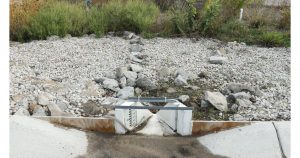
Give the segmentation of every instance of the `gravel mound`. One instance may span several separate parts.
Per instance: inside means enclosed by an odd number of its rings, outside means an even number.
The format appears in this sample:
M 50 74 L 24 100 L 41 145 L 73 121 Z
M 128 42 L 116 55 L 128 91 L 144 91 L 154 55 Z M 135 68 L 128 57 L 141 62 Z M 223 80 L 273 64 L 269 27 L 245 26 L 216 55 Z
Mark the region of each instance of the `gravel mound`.
M 199 39 L 196 41 L 186 38 L 177 38 L 171 39 L 155 38 L 150 40 L 142 39 L 143 46 L 139 55 L 146 58 L 140 59 L 143 70 L 139 75 L 152 81 L 157 82 L 161 80 L 161 76 L 166 76 L 175 75 L 178 70 L 182 70 L 191 77 L 205 74 L 205 78 L 201 78 L 201 82 L 206 85 L 211 84 L 212 87 L 219 87 L 216 91 L 222 90 L 227 83 L 233 83 L 244 84 L 259 89 L 262 94 L 255 97 L 251 105 L 241 108 L 237 112 L 238 115 L 251 120 L 290 120 L 290 48 L 265 48 L 254 46 L 249 46 L 235 42 L 223 43 L 219 41 L 210 39 Z M 81 108 L 81 103 L 91 100 L 105 101 L 107 96 L 116 98 L 117 92 L 104 92 L 101 84 L 91 84 L 92 81 L 101 81 L 103 77 L 115 79 L 116 68 L 131 64 L 130 61 L 133 52 L 129 41 L 119 37 L 114 37 L 109 36 L 102 38 L 83 37 L 81 38 L 68 38 L 53 40 L 34 41 L 29 43 L 15 43 L 10 45 L 10 96 L 18 99 L 11 99 L 11 113 L 16 112 L 20 106 L 25 106 L 35 101 L 37 96 L 44 91 L 54 96 L 54 100 L 57 104 L 60 102 L 68 102 L 66 111 L 76 116 L 80 116 Z M 222 56 L 227 61 L 220 64 L 215 64 L 208 61 L 213 56 Z

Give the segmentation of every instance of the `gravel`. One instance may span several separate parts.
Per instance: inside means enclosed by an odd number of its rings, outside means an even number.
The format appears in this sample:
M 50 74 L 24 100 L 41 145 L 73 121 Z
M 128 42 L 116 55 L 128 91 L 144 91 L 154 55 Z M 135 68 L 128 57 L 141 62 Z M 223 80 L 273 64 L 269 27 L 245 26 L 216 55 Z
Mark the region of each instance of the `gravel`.
M 220 91 L 226 83 L 232 83 L 243 84 L 258 88 L 261 92 L 261 96 L 255 96 L 255 101 L 251 105 L 240 110 L 236 113 L 243 117 L 255 120 L 290 120 L 290 48 L 265 48 L 236 43 L 232 42 L 227 44 L 213 39 L 200 39 L 194 42 L 187 38 L 176 38 L 170 39 L 156 38 L 147 40 L 143 39 L 144 45 L 137 50 L 148 56 L 142 60 L 136 58 L 132 61 L 133 55 L 129 50 L 135 47 L 140 47 L 136 45 L 132 46 L 128 41 L 122 38 L 109 36 L 104 38 L 98 38 L 84 37 L 78 38 L 74 37 L 65 39 L 33 41 L 29 43 L 12 43 L 10 47 L 10 96 L 25 95 L 28 102 L 32 102 L 40 93 L 47 92 L 54 96 L 56 100 L 64 100 L 77 103 L 84 102 L 90 99 L 102 101 L 105 99 L 103 95 L 93 96 L 82 96 L 81 93 L 85 88 L 86 83 L 105 76 L 105 74 L 115 74 L 116 68 L 124 66 L 130 62 L 140 62 L 144 70 L 138 74 L 138 82 L 140 75 L 143 78 L 141 83 L 151 83 L 152 88 L 159 79 L 158 71 L 162 69 L 166 69 L 173 74 L 179 69 L 183 70 L 188 74 L 198 75 L 202 72 L 205 72 L 205 77 L 202 81 L 209 84 L 213 87 L 220 87 Z M 218 64 L 210 64 L 209 59 L 217 50 L 222 50 L 222 56 L 228 59 L 222 65 Z M 70 104 L 67 111 L 77 107 Z M 115 92 L 112 96 L 116 96 Z

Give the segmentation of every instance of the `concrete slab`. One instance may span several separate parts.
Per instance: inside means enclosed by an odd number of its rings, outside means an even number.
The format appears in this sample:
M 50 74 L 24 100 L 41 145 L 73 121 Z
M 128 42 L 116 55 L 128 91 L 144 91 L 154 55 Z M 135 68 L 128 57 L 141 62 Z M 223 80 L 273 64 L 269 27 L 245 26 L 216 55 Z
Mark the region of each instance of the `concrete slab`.
M 277 158 L 282 158 L 281 150 L 279 144 L 277 137 L 276 131 L 272 123 L 273 122 L 261 122 L 257 123 L 254 123 L 248 126 L 236 128 L 229 130 L 207 135 L 206 136 L 198 137 L 198 141 L 203 145 L 207 147 L 209 151 L 210 151 L 214 154 L 228 157 L 233 158 L 264 158 L 268 157 Z
M 18 116 L 14 115 L 9 118 L 10 126 L 10 158 L 42 158 L 40 157 L 48 158 L 66 158 L 77 157 L 86 153 L 88 144 L 86 133 L 75 129 L 69 129 L 61 128 L 50 123 L 49 122 L 25 116 Z
M 290 154 L 290 128 L 291 126 L 290 121 L 282 121 L 280 122 L 274 122 L 274 124 L 277 130 L 278 136 L 279 139 L 285 156 L 287 157 L 285 158 L 289 158 L 291 157 Z

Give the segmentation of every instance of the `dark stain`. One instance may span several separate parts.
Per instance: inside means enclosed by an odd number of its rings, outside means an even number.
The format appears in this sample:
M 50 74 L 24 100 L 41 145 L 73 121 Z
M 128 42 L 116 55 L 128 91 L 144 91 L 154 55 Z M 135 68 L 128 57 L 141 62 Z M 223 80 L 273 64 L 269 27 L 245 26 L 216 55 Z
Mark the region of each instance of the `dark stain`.
M 132 135 L 119 135 L 99 133 L 92 132 L 87 133 L 88 142 L 88 146 L 86 155 L 79 156 L 79 158 L 120 158 L 118 157 L 127 158 L 141 158 L 139 157 L 148 158 L 180 158 L 182 157 L 195 158 L 199 157 L 204 158 L 224 158 L 221 156 L 215 155 L 211 153 L 202 145 L 198 142 L 196 137 L 178 137 L 174 136 L 170 137 L 152 136 Z

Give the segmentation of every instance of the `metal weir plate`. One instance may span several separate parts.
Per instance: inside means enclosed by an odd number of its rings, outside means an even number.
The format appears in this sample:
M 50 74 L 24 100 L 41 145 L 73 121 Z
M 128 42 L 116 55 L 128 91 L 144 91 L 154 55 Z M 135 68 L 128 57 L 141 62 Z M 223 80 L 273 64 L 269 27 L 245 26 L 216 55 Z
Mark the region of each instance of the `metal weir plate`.
M 192 112 L 193 108 L 187 107 L 183 104 L 175 99 L 159 98 L 127 98 L 129 99 L 119 105 L 115 106 L 115 125 L 116 133 L 123 134 L 129 131 L 133 131 L 137 127 L 143 123 L 147 123 L 150 117 L 154 115 L 158 118 L 158 122 L 162 122 L 168 126 L 174 131 L 181 135 L 191 135 L 192 131 Z M 167 104 L 164 106 L 144 106 L 142 103 L 144 102 L 164 102 Z M 161 110 L 154 114 L 148 110 Z M 160 124 L 154 125 L 154 126 L 159 128 Z

